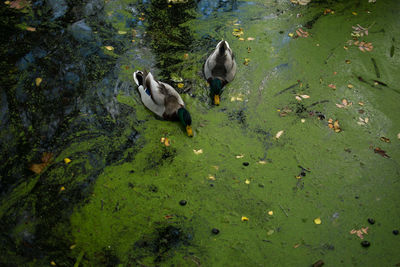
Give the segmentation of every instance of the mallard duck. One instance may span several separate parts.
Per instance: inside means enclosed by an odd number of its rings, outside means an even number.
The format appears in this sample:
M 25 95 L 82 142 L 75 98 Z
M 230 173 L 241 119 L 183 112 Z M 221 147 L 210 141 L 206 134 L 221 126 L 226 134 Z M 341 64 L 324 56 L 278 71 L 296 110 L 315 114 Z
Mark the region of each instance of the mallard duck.
M 133 74 L 134 82 L 138 85 L 138 89 L 140 93 L 143 104 L 150 110 L 159 116 L 167 120 L 178 120 L 185 126 L 188 136 L 193 136 L 193 132 L 191 126 L 192 123 L 190 113 L 186 109 L 183 100 L 173 87 L 168 84 L 156 80 L 150 72 L 135 71 Z
M 235 76 L 237 66 L 235 60 L 234 55 L 227 41 L 223 41 L 219 42 L 216 47 L 212 54 L 208 57 L 204 65 L 203 72 L 206 79 L 210 86 L 211 96 L 215 105 L 219 105 L 222 89 L 225 85 L 233 80 Z

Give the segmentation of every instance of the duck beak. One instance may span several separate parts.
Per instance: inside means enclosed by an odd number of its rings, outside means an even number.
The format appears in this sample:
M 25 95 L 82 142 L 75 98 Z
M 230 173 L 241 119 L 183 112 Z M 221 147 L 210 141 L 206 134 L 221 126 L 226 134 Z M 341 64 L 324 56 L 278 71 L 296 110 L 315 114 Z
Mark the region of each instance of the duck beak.
M 214 95 L 214 103 L 215 105 L 219 105 L 220 104 L 220 100 L 219 95 Z
M 187 125 L 186 128 L 187 133 L 189 137 L 193 137 L 193 131 L 191 126 L 189 125 Z

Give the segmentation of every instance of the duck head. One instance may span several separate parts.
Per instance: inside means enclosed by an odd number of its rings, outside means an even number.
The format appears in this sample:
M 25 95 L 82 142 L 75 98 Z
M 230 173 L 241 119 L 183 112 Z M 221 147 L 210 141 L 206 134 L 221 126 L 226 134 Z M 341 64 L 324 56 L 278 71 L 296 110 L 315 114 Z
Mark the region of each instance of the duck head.
M 182 108 L 178 109 L 178 117 L 181 123 L 185 126 L 186 130 L 187 133 L 189 137 L 192 137 L 193 135 L 193 131 L 191 125 L 192 122 L 190 114 L 183 106 Z

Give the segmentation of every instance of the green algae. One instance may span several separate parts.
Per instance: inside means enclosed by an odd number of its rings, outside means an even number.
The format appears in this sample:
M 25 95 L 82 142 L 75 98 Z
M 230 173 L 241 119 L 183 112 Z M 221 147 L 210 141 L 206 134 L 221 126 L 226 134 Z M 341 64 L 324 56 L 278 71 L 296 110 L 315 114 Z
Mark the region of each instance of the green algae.
M 127 124 L 118 134 L 93 128 L 74 132 L 47 171 L 28 184 L 15 189 L 14 199 L 2 206 L 2 215 L 31 191 L 39 180 L 46 180 L 51 190 L 44 200 L 31 199 L 32 203 L 43 201 L 50 207 L 36 214 L 66 214 L 45 223 L 58 226 L 47 236 L 49 245 L 62 237 L 57 251 L 49 251 L 45 258 L 35 265 L 53 260 L 59 265 L 104 266 L 128 265 L 163 266 L 221 266 L 310 265 L 321 258 L 329 265 L 358 266 L 384 266 L 397 264 L 396 237 L 390 232 L 398 226 L 399 148 L 397 137 L 400 122 L 395 112 L 399 95 L 392 88 L 397 89 L 399 60 L 388 55 L 388 35 L 378 31 L 367 37 L 375 45 L 372 53 L 363 53 L 353 46 L 348 50 L 343 49 L 355 24 L 368 25 L 373 19 L 376 28 L 391 29 L 390 37 L 399 31 L 393 25 L 397 15 L 389 9 L 399 9 L 394 2 L 356 5 L 336 3 L 324 6 L 316 3 L 303 8 L 283 3 L 254 1 L 238 7 L 237 13 L 228 12 L 206 19 L 187 17 L 184 25 L 191 30 L 194 44 L 172 51 L 151 46 L 156 55 L 154 60 L 183 59 L 170 67 L 164 62 L 150 63 L 142 61 L 128 52 L 122 55 L 121 63 L 130 66 L 159 66 L 160 78 L 182 77 L 189 92 L 183 97 L 193 118 L 194 138 L 187 138 L 179 123 L 159 120 L 141 104 L 139 95 L 133 86 L 117 95 L 115 100 L 128 111 L 115 119 L 104 119 L 117 128 L 119 119 Z M 206 85 L 201 76 L 201 64 L 219 38 L 227 39 L 235 53 L 239 67 L 236 79 L 224 90 L 220 107 L 210 106 Z M 366 225 L 370 216 L 380 223 L 370 226 L 369 234 L 364 236 L 373 244 L 367 250 L 360 246 L 360 240 L 349 231 Z M 368 85 L 358 80 L 359 75 L 370 82 L 375 76 L 371 55 L 380 61 L 382 79 L 390 88 Z M 312 37 L 292 39 L 286 35 L 295 31 L 297 24 L 304 24 L 317 17 L 310 30 Z M 73 199 L 74 188 L 94 173 L 96 174 L 84 196 Z M 59 204 L 52 208 L 50 202 L 62 195 L 69 196 L 75 204 L 65 212 Z M 240 41 L 230 33 L 237 27 L 242 27 L 246 37 L 255 37 L 254 41 Z M 133 84 L 130 69 L 122 68 L 118 78 L 124 82 Z M 339 134 L 328 127 L 327 118 L 338 119 L 342 130 Z M 124 145 L 133 127 L 140 135 L 133 145 Z M 345 98 L 354 103 L 350 108 L 340 109 L 334 105 Z M 14 232 L 32 231 L 36 227 L 19 224 Z M 379 146 L 391 156 L 388 160 L 372 150 Z M 337 14 L 320 15 L 324 8 L 333 8 Z M 300 179 L 295 178 L 301 171 L 299 165 L 310 170 Z M 168 148 L 160 142 L 161 137 L 168 137 L 172 143 Z M 145 49 L 133 43 L 130 49 L 138 53 Z M 295 95 L 307 94 L 311 97 L 298 102 Z M 358 125 L 359 117 L 369 118 L 367 125 Z M 121 23 L 112 21 L 115 29 L 126 29 Z M 72 159 L 71 165 L 62 164 L 64 156 Z M 393 141 L 387 144 L 379 140 L 382 135 Z M 285 117 L 278 116 L 285 107 L 290 111 Z M 319 216 L 323 223 L 317 226 L 312 220 Z M 178 29 L 169 33 L 177 38 L 181 35 Z M 217 236 L 211 233 L 212 227 L 221 230 Z M 243 65 L 244 58 L 252 59 L 248 66 Z M 275 138 L 276 132 L 284 130 L 281 138 Z M 327 119 L 319 120 L 316 114 L 323 114 Z M 203 34 L 210 34 L 210 39 L 202 39 Z M 336 84 L 336 90 L 330 89 L 329 84 Z M 188 205 L 178 205 L 183 198 Z M 68 261 L 62 256 L 60 251 L 68 255 Z M 242 216 L 248 217 L 250 221 L 241 221 Z M 39 186 L 33 192 L 47 189 Z M 297 13 L 302 13 L 304 17 L 295 18 Z M 354 10 L 358 12 L 357 16 L 350 14 Z M 242 100 L 230 101 L 239 96 Z M 371 13 L 361 12 L 368 8 Z M 204 151 L 197 155 L 194 150 Z M 58 190 L 65 185 L 66 191 Z M 282 91 L 294 84 L 290 90 Z

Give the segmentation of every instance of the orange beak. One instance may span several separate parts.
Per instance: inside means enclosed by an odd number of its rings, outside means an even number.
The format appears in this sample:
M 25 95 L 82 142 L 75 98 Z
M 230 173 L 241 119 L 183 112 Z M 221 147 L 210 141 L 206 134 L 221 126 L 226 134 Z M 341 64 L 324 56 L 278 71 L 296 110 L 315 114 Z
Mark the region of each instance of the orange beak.
M 191 127 L 192 126 L 187 125 L 186 128 L 187 133 L 189 137 L 193 137 L 193 131 Z
M 214 95 L 214 103 L 215 105 L 219 105 L 220 103 L 220 99 L 219 95 Z

